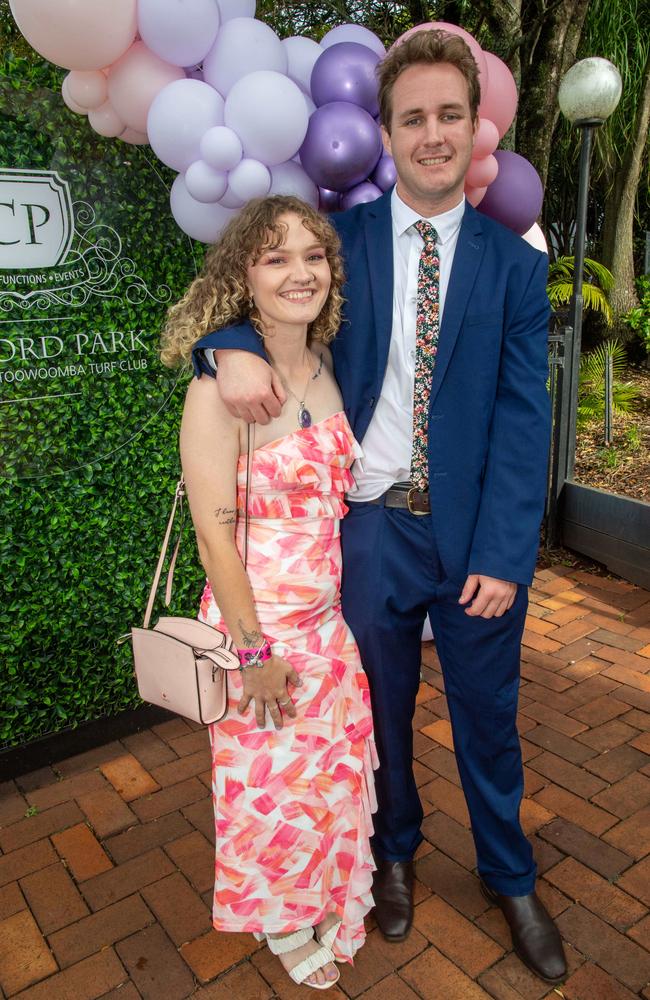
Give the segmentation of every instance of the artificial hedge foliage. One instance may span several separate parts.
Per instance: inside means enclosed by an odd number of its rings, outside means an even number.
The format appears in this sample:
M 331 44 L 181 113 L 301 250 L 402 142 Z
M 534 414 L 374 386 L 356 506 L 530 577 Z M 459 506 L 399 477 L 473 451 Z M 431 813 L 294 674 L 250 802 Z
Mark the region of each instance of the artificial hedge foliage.
M 136 147 L 95 135 L 84 118 L 69 113 L 59 94 L 64 73 L 18 46 L 6 48 L 0 68 L 0 167 L 55 170 L 69 182 L 74 201 L 85 201 L 95 213 L 98 226 L 107 222 L 122 239 L 121 258 L 131 262 L 111 292 L 92 296 L 83 308 L 57 310 L 64 318 L 51 323 L 51 311 L 33 309 L 30 330 L 71 341 L 78 333 L 139 330 L 147 371 L 119 371 L 76 380 L 77 396 L 24 403 L 25 386 L 1 384 L 0 430 L 0 506 L 3 524 L 0 546 L 2 599 L 0 607 L 0 748 L 14 746 L 139 704 L 128 644 L 118 647 L 115 640 L 133 624 L 140 624 L 179 469 L 178 452 L 179 419 L 188 375 L 168 372 L 157 361 L 156 344 L 168 302 L 178 298 L 195 274 L 203 251 L 179 231 L 169 213 L 168 191 L 173 176 L 156 162 L 148 147 Z M 195 614 L 203 580 L 189 519 L 175 576 L 174 613 Z M 46 383 L 49 396 L 70 390 L 70 379 L 56 377 Z

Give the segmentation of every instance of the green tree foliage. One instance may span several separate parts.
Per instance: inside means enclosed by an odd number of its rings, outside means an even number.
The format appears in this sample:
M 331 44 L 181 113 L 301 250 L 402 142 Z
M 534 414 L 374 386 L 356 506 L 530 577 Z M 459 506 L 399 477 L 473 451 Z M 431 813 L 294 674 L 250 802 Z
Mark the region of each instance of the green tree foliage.
M 650 52 L 650 7 L 642 0 L 590 0 L 576 58 L 598 55 L 613 61 L 621 73 L 623 84 L 622 97 L 616 110 L 604 125 L 596 130 L 592 160 L 588 229 L 588 250 L 603 261 L 614 274 L 615 284 L 612 301 L 615 312 L 626 311 L 635 300 L 634 271 L 641 273 L 644 248 L 644 231 L 650 229 L 650 205 L 648 139 Z M 559 117 L 553 136 L 553 149 L 543 211 L 543 225 L 562 255 L 572 251 L 578 173 L 579 141 L 576 129 Z

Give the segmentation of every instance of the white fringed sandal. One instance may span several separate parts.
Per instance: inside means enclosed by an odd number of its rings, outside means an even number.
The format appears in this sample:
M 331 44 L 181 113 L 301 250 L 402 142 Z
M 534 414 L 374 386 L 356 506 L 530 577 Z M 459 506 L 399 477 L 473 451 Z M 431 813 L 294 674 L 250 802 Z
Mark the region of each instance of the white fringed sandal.
M 337 977 L 322 984 L 305 982 L 308 977 L 326 965 L 335 962 L 335 957 L 329 948 L 322 945 L 318 950 L 288 971 L 294 982 L 316 989 L 323 990 L 327 989 L 334 985 L 340 977 L 337 969 Z M 313 938 L 313 927 L 301 929 L 292 934 L 277 937 L 265 936 L 270 951 L 276 955 L 286 954 L 300 947 Z

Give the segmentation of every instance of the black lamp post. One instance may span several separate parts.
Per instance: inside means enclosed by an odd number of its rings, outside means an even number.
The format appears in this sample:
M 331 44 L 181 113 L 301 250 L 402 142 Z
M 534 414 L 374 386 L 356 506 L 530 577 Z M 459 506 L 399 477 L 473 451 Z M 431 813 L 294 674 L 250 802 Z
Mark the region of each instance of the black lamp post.
M 576 428 L 582 325 L 583 297 L 582 293 L 589 181 L 590 158 L 594 131 L 608 118 L 615 109 L 621 96 L 622 84 L 619 72 L 611 62 L 599 57 L 591 57 L 574 64 L 561 81 L 558 97 L 560 109 L 570 122 L 580 128 L 582 134 L 575 232 L 573 291 L 565 340 L 562 378 L 558 395 L 559 405 L 555 415 L 554 440 L 547 524 L 547 545 L 557 545 L 560 540 L 558 504 L 564 482 L 573 479 L 575 462 Z

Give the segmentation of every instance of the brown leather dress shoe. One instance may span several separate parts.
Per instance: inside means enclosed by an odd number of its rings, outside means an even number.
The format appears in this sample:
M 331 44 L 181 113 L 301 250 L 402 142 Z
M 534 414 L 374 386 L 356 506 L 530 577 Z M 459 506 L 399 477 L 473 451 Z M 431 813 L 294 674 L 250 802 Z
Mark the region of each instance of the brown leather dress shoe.
M 393 862 L 376 859 L 377 868 L 373 876 L 372 893 L 375 905 L 374 915 L 379 928 L 385 939 L 391 942 L 401 942 L 407 937 L 412 925 L 413 917 L 413 862 Z
M 523 963 L 541 979 L 555 984 L 563 981 L 567 973 L 566 961 L 560 934 L 544 906 L 535 892 L 521 896 L 508 896 L 497 893 L 489 888 L 481 881 L 481 888 L 487 900 L 501 909 L 510 928 L 514 950 Z

